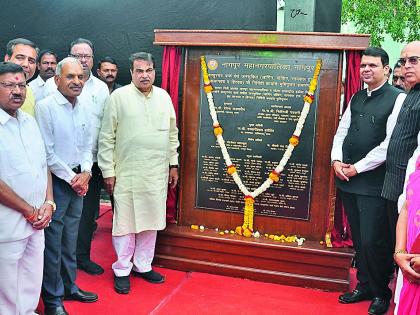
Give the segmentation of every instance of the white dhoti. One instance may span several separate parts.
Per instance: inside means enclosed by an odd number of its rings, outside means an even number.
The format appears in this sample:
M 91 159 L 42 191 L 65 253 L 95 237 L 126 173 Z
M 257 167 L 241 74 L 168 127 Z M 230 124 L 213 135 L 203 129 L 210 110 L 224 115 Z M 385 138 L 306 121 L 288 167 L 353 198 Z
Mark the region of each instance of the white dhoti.
M 154 256 L 157 232 L 156 230 L 149 230 L 138 233 L 132 233 L 121 236 L 112 236 L 112 241 L 117 257 L 117 261 L 112 266 L 114 273 L 117 277 L 128 276 L 132 270 L 139 272 L 147 272 L 152 270 L 151 264 Z
M 0 242 L 0 314 L 9 315 L 23 315 L 34 314 L 39 301 L 43 274 L 44 243 L 44 230 L 36 231 L 28 237 L 22 240 L 7 242 Z

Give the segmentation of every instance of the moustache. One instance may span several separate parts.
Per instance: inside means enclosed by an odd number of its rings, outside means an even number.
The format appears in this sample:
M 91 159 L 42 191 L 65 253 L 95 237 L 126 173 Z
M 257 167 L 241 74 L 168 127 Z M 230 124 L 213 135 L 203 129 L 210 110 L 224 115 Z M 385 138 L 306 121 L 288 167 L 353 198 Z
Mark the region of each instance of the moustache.
M 106 75 L 106 79 L 111 78 L 116 78 L 112 75 L 108 75 L 107 77 Z

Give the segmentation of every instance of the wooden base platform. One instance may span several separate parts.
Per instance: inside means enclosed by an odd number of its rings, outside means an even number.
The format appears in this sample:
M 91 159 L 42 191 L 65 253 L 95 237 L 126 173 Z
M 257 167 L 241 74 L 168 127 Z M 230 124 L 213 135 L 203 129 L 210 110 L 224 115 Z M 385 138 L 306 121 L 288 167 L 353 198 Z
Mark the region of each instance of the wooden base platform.
M 253 238 L 249 239 L 232 234 L 220 236 L 215 230 L 207 230 L 203 231 L 193 230 L 188 227 L 171 224 L 164 231 L 159 232 L 154 263 L 162 267 L 186 271 L 197 271 L 288 285 L 315 288 L 332 291 L 346 291 L 349 286 L 349 271 L 353 254 L 351 249 L 326 248 L 315 241 L 306 241 L 302 246 L 270 240 L 263 237 L 258 239 Z

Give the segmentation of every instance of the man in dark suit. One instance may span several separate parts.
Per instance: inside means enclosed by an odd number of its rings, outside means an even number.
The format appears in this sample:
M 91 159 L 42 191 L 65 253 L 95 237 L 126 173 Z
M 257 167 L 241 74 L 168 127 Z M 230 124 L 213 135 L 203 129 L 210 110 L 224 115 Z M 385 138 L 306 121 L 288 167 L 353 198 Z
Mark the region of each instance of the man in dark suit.
M 368 88 L 354 94 L 347 109 L 344 114 L 335 135 L 331 155 L 332 165 L 337 178 L 336 183 L 339 190 L 350 225 L 355 249 L 358 268 L 357 276 L 358 282 L 355 290 L 339 296 L 339 302 L 346 304 L 372 299 L 369 309 L 369 314 L 383 314 L 387 311 L 392 293 L 388 286 L 389 278 L 393 265 L 388 219 L 385 209 L 386 201 L 381 196 L 382 186 L 385 173 L 385 161 L 388 144 L 401 106 L 405 98 L 405 94 L 387 83 L 389 68 L 389 57 L 383 49 L 371 47 L 363 51 L 360 67 L 361 78 Z

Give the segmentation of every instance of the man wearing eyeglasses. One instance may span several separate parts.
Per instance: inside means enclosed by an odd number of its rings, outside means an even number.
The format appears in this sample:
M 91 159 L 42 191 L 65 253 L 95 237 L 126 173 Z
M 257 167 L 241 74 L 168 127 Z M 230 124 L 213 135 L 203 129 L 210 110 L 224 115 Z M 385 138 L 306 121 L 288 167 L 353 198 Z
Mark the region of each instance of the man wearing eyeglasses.
M 19 65 L 23 68 L 26 80 L 27 82 L 34 76 L 36 69 L 36 62 L 39 51 L 38 47 L 32 41 L 22 38 L 16 38 L 8 42 L 6 46 L 6 54 L 3 61 L 8 61 Z M 27 86 L 26 93 L 26 98 L 24 103 L 20 109 L 33 116 L 35 115 L 35 99 L 34 94 L 31 88 Z
M 102 174 L 97 163 L 98 137 L 102 119 L 105 102 L 109 96 L 109 91 L 106 84 L 92 74 L 91 70 L 93 66 L 94 50 L 93 43 L 89 40 L 82 38 L 78 38 L 71 43 L 69 56 L 78 59 L 82 65 L 84 76 L 84 84 L 83 89 L 79 97 L 80 102 L 84 105 L 89 112 L 91 117 L 92 151 L 93 160 L 92 173 L 92 177 L 89 183 L 89 189 L 83 201 L 83 210 L 80 222 L 77 243 L 77 264 L 78 268 L 92 275 L 98 275 L 103 273 L 104 269 L 99 265 L 91 260 L 91 245 L 95 224 L 96 215 L 99 211 L 100 203 L 100 190 L 103 184 L 102 179 Z M 46 94 L 48 95 L 56 89 L 54 81 L 50 78 L 46 84 Z
M 414 169 L 414 162 L 418 155 L 416 154 L 411 166 L 407 168 L 409 158 L 412 156 L 418 144 L 417 137 L 420 131 L 420 41 L 415 41 L 408 44 L 401 52 L 401 58 L 397 61 L 401 66 L 405 87 L 409 92 L 403 104 L 389 143 L 386 160 L 386 173 L 382 192 L 382 196 L 388 200 L 387 208 L 389 216 L 393 222 L 394 240 L 395 243 L 395 226 L 398 216 L 398 207 L 397 203 L 400 195 L 403 191 L 406 168 L 409 175 Z
M 390 141 L 386 164 L 387 170 L 382 194 L 388 201 L 388 214 L 393 217 L 396 223 L 398 217 L 398 213 L 401 209 L 403 204 L 406 199 L 406 188 L 408 179 L 410 175 L 415 169 L 415 163 L 420 153 L 420 41 L 414 41 L 405 46 L 401 53 L 399 61 L 404 78 L 405 88 L 408 92 L 408 94 L 403 105 Z M 405 248 L 396 248 L 394 256 L 395 260 L 410 260 L 410 256 L 404 254 Z M 398 307 L 399 294 L 402 280 L 401 274 L 399 274 L 395 294 L 395 301 Z
M 41 288 L 43 271 L 44 235 L 43 229 L 48 226 L 55 208 L 51 185 L 51 178 L 47 168 L 46 154 L 42 137 L 35 120 L 29 115 L 20 109 L 25 100 L 26 86 L 24 71 L 21 66 L 10 62 L 0 62 L 0 271 L 0 314 L 33 314 L 38 304 Z
M 142 52 L 130 55 L 132 83 L 122 87 L 112 93 L 106 106 L 99 141 L 98 161 L 104 177 L 105 189 L 114 196 L 115 208 L 112 233 L 113 245 L 118 259 L 112 266 L 114 273 L 114 288 L 117 293 L 126 294 L 130 291 L 130 274 L 152 283 L 164 283 L 164 277 L 152 269 L 157 231 L 166 228 L 166 201 L 168 182 L 175 188 L 178 180 L 178 132 L 175 113 L 170 96 L 166 91 L 153 85 L 155 78 L 155 62 L 151 54 Z
M 404 84 L 405 79 L 402 73 L 401 66 L 399 63 L 400 62 L 397 62 L 394 67 L 393 71 L 392 80 L 392 85 L 399 89 L 404 90 L 405 90 L 405 82 Z
M 339 124 L 333 143 L 331 154 L 332 166 L 337 178 L 336 183 L 339 190 L 350 225 L 356 254 L 358 283 L 355 289 L 339 296 L 339 302 L 345 304 L 355 303 L 367 300 L 372 300 L 368 310 L 368 314 L 384 314 L 388 309 L 392 293 L 388 286 L 389 282 L 389 275 L 393 269 L 392 250 L 393 246 L 390 242 L 390 232 L 388 228 L 388 218 L 384 209 L 387 201 L 381 197 L 383 181 L 385 174 L 385 162 L 387 147 L 400 109 L 406 95 L 388 83 L 389 65 L 389 56 L 382 48 L 368 47 L 362 54 L 360 66 L 360 75 L 367 88 L 354 94 Z

